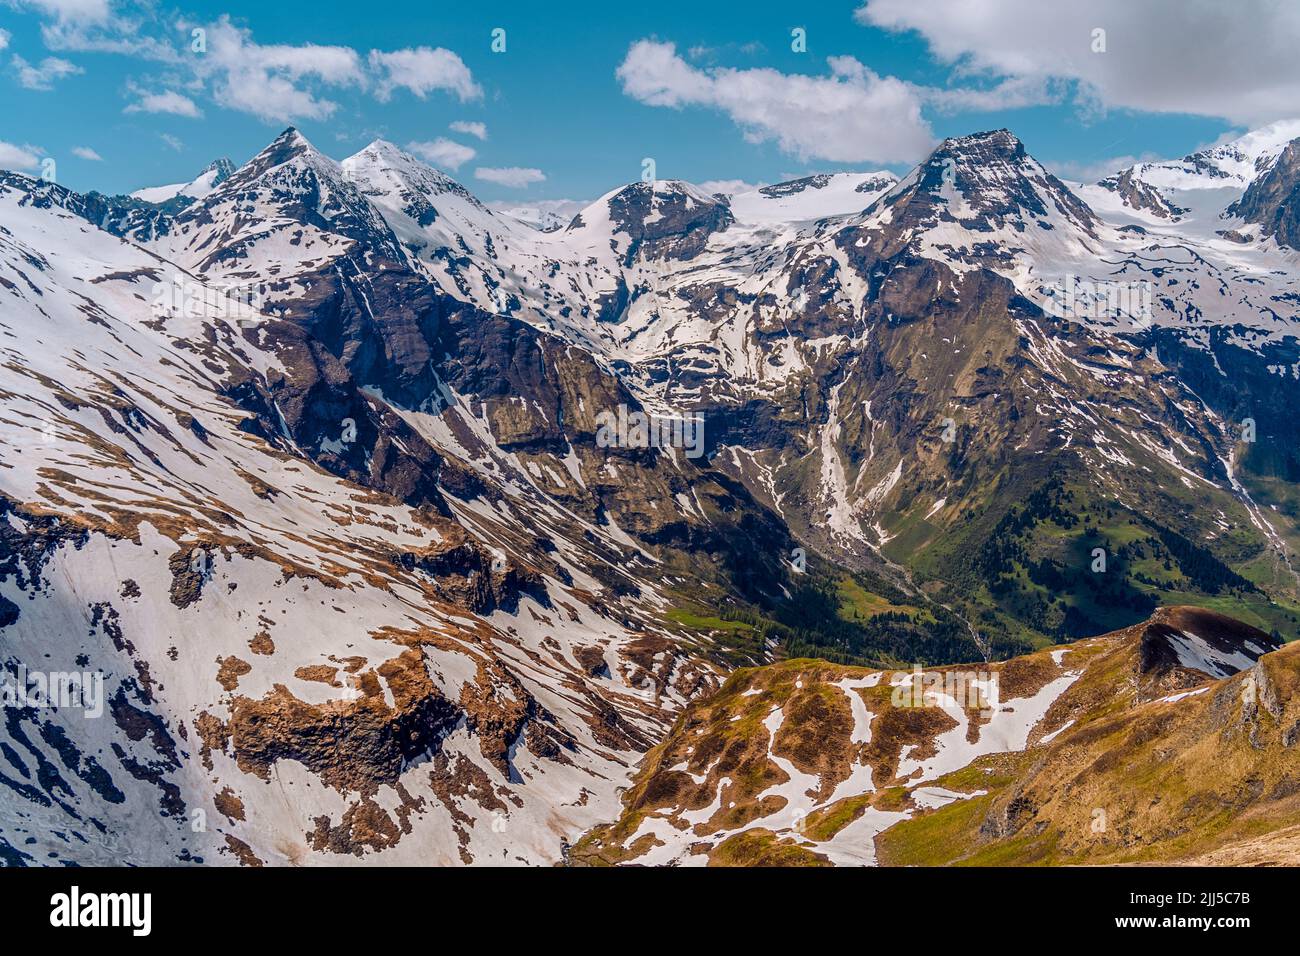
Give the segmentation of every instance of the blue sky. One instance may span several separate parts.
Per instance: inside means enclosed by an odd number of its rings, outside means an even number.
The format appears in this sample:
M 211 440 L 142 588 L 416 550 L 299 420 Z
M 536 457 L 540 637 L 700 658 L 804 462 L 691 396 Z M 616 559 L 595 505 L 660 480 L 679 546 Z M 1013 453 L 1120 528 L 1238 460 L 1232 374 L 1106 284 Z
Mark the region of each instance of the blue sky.
M 978 21 L 951 0 L 864 0 L 808 4 L 684 2 L 462 5 L 420 3 L 139 3 L 126 0 L 0 0 L 0 167 L 52 156 L 59 180 L 74 189 L 116 192 L 189 179 L 218 155 L 242 163 L 291 123 L 329 155 L 342 158 L 381 136 L 403 146 L 414 143 L 484 199 L 525 203 L 548 199 L 589 199 L 641 175 L 642 159 L 653 156 L 659 178 L 761 183 L 819 170 L 909 168 L 940 138 L 1000 126 L 1012 128 L 1038 158 L 1066 176 L 1091 176 L 1137 159 L 1175 156 L 1288 114 L 1286 104 L 1300 102 L 1293 56 L 1298 18 L 1263 0 L 1206 7 L 1196 0 L 1098 1 L 1085 6 L 1011 0 L 988 0 Z M 206 51 L 191 51 L 192 30 L 203 28 Z M 505 52 L 493 52 L 493 30 L 505 30 Z M 805 30 L 806 50 L 795 50 L 794 28 Z

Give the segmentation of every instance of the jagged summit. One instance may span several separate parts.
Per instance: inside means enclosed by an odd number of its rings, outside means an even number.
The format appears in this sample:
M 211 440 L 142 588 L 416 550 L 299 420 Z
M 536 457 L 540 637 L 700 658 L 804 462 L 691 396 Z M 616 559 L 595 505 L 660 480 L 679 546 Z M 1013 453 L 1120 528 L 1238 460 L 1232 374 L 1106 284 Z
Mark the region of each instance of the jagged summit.
M 237 170 L 234 164 L 229 158 L 219 158 L 208 164 L 195 179 L 189 182 L 157 187 L 148 187 L 131 193 L 130 198 L 157 204 L 162 204 L 174 200 L 182 200 L 176 205 L 183 205 L 190 201 L 204 198 L 229 178 Z
M 1100 222 L 1089 206 L 1029 153 L 1020 139 L 1008 130 L 1000 129 L 946 139 L 920 165 L 885 193 L 864 213 L 863 224 L 869 228 L 884 225 L 889 231 L 921 240 L 924 235 L 954 248 L 954 254 L 966 262 L 999 260 L 1005 263 L 1019 248 L 1052 247 L 1053 256 L 1089 246 L 1097 239 Z M 969 240 L 961 245 L 953 240 L 967 236 Z
M 1155 218 L 1177 220 L 1196 210 L 1207 219 L 1226 211 L 1232 216 L 1238 213 L 1227 208 L 1242 199 L 1241 194 L 1261 184 L 1278 162 L 1289 145 L 1300 138 L 1300 119 L 1285 119 L 1262 127 L 1230 141 L 1190 153 L 1181 159 L 1138 163 L 1100 181 L 1098 185 L 1115 193 L 1130 210 L 1152 214 Z
M 1227 215 L 1236 216 L 1259 227 L 1261 235 L 1273 238 L 1279 243 L 1294 249 L 1300 249 L 1300 138 L 1287 144 L 1269 168 L 1250 184 L 1240 200 L 1228 208 Z
M 797 841 L 795 811 L 814 812 L 811 854 L 867 863 L 885 823 L 922 823 L 941 803 L 1000 788 L 970 825 L 1009 834 L 1060 793 L 1077 808 L 1104 805 L 1066 792 L 1080 765 L 1001 793 L 1007 753 L 1102 755 L 1097 729 L 1119 719 L 1141 769 L 1191 755 L 1206 727 L 1244 742 L 1214 791 L 1245 793 L 1256 742 L 1286 759 L 1300 736 L 1295 707 L 1267 690 L 1290 649 L 1191 609 L 1150 617 L 1157 604 L 1206 604 L 1295 637 L 1294 475 L 1300 474 L 1295 265 L 1270 242 L 1235 243 L 1134 212 L 1094 186 L 1086 205 L 1003 129 L 946 140 L 902 181 L 877 173 L 823 174 L 723 196 L 677 180 L 625 185 L 588 205 L 567 229 L 544 234 L 488 210 L 454 180 L 383 140 L 335 163 L 291 128 L 176 218 L 137 200 L 124 209 L 23 177 L 0 176 L 0 414 L 0 543 L 22 566 L 0 564 L 0 621 L 8 654 L 69 670 L 81 657 L 109 676 L 107 720 L 20 714 L 0 739 L 32 772 L 0 807 L 0 853 L 96 862 L 118 851 L 85 826 L 98 820 L 137 863 L 204 859 L 321 863 L 352 853 L 381 862 L 557 862 L 627 797 L 627 830 L 598 848 L 694 862 L 742 860 L 767 831 Z M 896 708 L 881 669 L 914 663 L 1003 680 L 1003 707 Z M 677 426 L 703 417 L 705 441 L 609 437 L 640 408 Z M 1139 324 L 1109 314 L 1108 286 L 1154 285 Z M 1042 289 L 1068 277 L 1068 312 L 1047 313 Z M 187 823 L 197 806 L 228 821 L 198 834 Z M 1254 716 L 1237 705 L 1251 671 L 1260 683 Z M 1099 764 L 1107 789 L 1142 776 Z M 36 771 L 69 766 L 66 790 Z M 1147 719 L 1181 714 L 1174 737 Z M 1258 443 L 1241 440 L 1246 410 L 1258 426 Z M 1144 639 L 1113 637 L 1150 619 Z M 1188 803 L 1166 807 L 1179 828 Z
M 481 211 L 484 216 L 491 217 L 491 213 L 471 192 L 452 176 L 430 165 L 411 153 L 386 140 L 377 139 L 356 153 L 343 160 L 341 165 L 347 177 L 371 196 L 398 193 L 404 195 L 406 204 L 413 205 L 449 193 L 455 195 L 460 201 Z M 413 213 L 412 218 L 419 219 L 428 215 L 426 210 Z
M 1300 118 L 1281 120 L 1249 132 L 1238 138 L 1217 146 L 1209 147 L 1186 156 L 1183 161 L 1203 170 L 1213 170 L 1226 177 L 1231 177 L 1247 183 L 1269 168 L 1287 145 L 1300 137 Z
M 289 127 L 208 195 L 175 215 L 166 251 L 190 268 L 241 271 L 246 263 L 268 255 L 289 274 L 354 244 L 364 244 L 394 263 L 403 260 L 403 253 L 379 211 L 360 193 L 340 164 L 319 151 L 295 127 Z
M 713 234 L 727 229 L 735 220 L 726 197 L 713 195 L 684 180 L 635 181 L 609 192 L 577 214 L 563 233 L 584 235 L 597 244 L 605 243 L 604 235 L 621 248 L 625 262 L 630 263 L 639 256 L 649 260 L 664 259 L 690 259 L 702 252 Z
M 300 132 L 294 127 L 288 127 L 242 167 L 241 172 L 252 169 L 255 175 L 298 158 L 305 158 L 338 166 L 322 153 Z

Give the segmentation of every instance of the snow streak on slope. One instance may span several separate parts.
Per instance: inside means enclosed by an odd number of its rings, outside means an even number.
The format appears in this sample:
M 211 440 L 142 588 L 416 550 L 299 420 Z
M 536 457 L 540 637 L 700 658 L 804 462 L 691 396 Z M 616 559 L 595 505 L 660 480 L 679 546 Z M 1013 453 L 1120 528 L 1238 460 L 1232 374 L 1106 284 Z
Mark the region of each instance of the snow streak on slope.
M 382 853 L 393 862 L 554 862 L 564 841 L 607 814 L 634 757 L 664 728 L 665 707 L 621 653 L 639 638 L 547 577 L 526 595 L 511 589 L 520 569 L 475 563 L 485 551 L 457 523 L 345 482 L 243 430 L 249 415 L 226 396 L 232 382 L 283 373 L 281 360 L 252 343 L 275 338 L 273 317 L 230 318 L 219 301 L 179 310 L 153 310 L 154 288 L 176 268 L 47 201 L 54 189 L 14 176 L 0 184 L 0 395 L 1 608 L 9 610 L 0 650 L 6 669 L 103 672 L 106 704 L 98 717 L 73 708 L 8 710 L 2 739 L 17 773 L 0 805 L 0 849 L 34 859 L 26 841 L 80 862 L 335 862 Z M 491 614 L 479 614 L 449 597 L 481 592 L 480 576 L 498 596 Z M 599 677 L 587 671 L 591 652 L 608 660 Z

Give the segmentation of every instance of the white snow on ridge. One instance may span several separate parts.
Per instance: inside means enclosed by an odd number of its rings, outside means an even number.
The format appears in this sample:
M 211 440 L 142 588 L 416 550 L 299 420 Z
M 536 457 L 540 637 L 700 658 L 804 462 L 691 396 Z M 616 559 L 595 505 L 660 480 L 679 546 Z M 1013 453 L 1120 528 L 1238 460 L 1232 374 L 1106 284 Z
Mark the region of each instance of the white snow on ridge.
M 1256 663 L 1255 659 L 1243 651 L 1224 652 L 1190 631 L 1182 631 L 1167 638 L 1175 651 L 1180 666 L 1206 673 L 1217 679 L 1229 676 L 1250 668 Z

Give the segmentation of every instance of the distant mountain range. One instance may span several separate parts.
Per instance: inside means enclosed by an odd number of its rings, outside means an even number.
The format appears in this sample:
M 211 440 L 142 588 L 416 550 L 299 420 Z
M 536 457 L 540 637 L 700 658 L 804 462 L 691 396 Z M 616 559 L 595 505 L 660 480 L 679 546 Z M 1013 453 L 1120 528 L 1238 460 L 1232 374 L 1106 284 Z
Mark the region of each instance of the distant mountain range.
M 1294 818 L 1284 758 L 1296 744 L 1291 640 L 1300 635 L 1300 423 L 1299 122 L 1285 122 L 1171 163 L 1141 163 L 1090 185 L 1062 182 L 1005 129 L 947 140 L 902 179 L 883 171 L 818 175 L 729 195 L 671 179 L 626 184 L 567 217 L 493 211 L 457 181 L 382 140 L 337 163 L 290 128 L 244 165 L 215 161 L 192 181 L 112 197 L 0 172 L 0 661 L 13 702 L 0 729 L 0 858 L 9 863 L 670 863 L 1118 862 L 1225 854 Z M 900 677 L 922 668 L 999 675 L 1001 703 L 891 699 Z M 59 708 L 14 682 L 81 674 Z M 1176 773 L 1183 816 L 1134 818 L 1137 801 L 1172 792 Z M 1224 805 L 1260 821 L 1256 829 L 1220 825 Z

